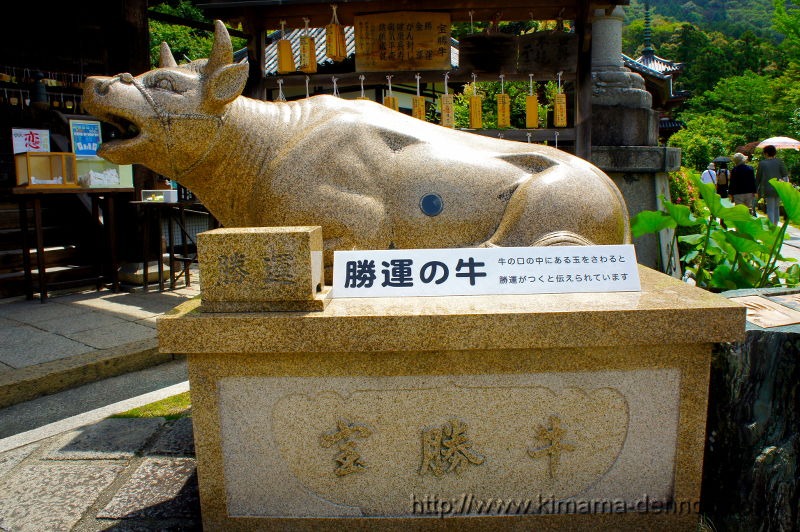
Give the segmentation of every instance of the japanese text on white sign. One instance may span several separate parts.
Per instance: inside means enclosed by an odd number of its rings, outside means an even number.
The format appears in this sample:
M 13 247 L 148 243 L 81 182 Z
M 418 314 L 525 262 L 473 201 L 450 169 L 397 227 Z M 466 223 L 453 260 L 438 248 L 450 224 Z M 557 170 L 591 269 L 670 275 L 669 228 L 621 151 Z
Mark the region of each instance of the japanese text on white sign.
M 376 297 L 513 294 L 640 291 L 640 286 L 635 251 L 632 245 L 602 246 L 432 249 L 400 250 L 336 251 L 334 257 L 334 278 L 333 297 Z

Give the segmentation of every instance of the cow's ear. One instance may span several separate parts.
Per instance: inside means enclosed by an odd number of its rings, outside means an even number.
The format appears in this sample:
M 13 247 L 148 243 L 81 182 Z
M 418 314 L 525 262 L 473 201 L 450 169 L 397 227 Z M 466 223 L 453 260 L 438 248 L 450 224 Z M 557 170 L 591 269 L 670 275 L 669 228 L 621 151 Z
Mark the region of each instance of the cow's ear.
M 213 108 L 220 108 L 238 97 L 242 92 L 248 77 L 248 73 L 249 67 L 247 63 L 236 63 L 227 65 L 217 69 L 206 78 L 205 85 L 205 103 Z

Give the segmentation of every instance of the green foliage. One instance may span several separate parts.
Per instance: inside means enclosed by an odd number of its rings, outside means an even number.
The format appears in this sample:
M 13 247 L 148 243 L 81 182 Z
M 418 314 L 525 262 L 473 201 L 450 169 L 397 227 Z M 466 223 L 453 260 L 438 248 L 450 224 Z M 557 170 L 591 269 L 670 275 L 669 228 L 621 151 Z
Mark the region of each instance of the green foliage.
M 728 155 L 738 145 L 742 144 L 744 140 L 743 136 L 732 132 L 733 125 L 724 118 L 707 114 L 697 114 L 686 122 L 686 127 L 673 135 L 669 140 L 669 145 L 680 148 L 682 152 L 682 159 L 683 165 L 698 170 L 706 168 L 709 162 L 718 156 Z
M 150 36 L 150 49 L 151 65 L 156 68 L 159 63 L 159 47 L 162 41 L 168 43 L 177 62 L 181 63 L 208 57 L 213 44 L 213 32 L 150 20 L 149 24 Z M 187 19 L 204 22 L 211 22 L 204 15 L 202 11 L 195 7 L 189 0 L 181 0 L 174 5 L 163 3 L 150 8 L 153 11 L 182 17 Z M 246 39 L 232 37 L 233 50 L 237 50 L 246 46 Z
M 684 270 L 693 276 L 698 286 L 714 290 L 727 290 L 740 288 L 791 287 L 800 285 L 800 267 L 796 264 L 783 271 L 779 269 L 777 261 L 794 262 L 794 259 L 782 258 L 780 251 L 789 222 L 797 223 L 800 219 L 800 192 L 788 183 L 771 180 L 786 208 L 786 220 L 780 228 L 771 224 L 768 219 L 753 217 L 745 205 L 732 205 L 727 199 L 723 199 L 716 193 L 714 184 L 702 184 L 696 176 L 690 180 L 702 199 L 696 202 L 703 215 L 699 217 L 695 216 L 689 206 L 670 202 L 661 197 L 665 211 L 643 211 L 632 220 L 631 227 L 634 236 L 656 232 L 666 228 L 688 228 L 687 233 L 676 237 L 684 251 L 681 260 Z
M 800 62 L 800 8 L 796 5 L 785 0 L 773 0 L 773 7 L 774 9 L 772 21 L 775 29 L 783 35 L 784 39 L 781 44 L 782 48 L 790 59 L 795 62 Z
M 717 82 L 712 90 L 692 99 L 687 105 L 687 110 L 681 114 L 681 119 L 688 121 L 695 117 L 715 117 L 726 122 L 723 130 L 729 137 L 727 142 L 723 142 L 729 150 L 739 143 L 766 138 L 775 125 L 785 122 L 776 113 L 771 101 L 773 94 L 770 77 L 756 74 L 750 70 L 741 75 L 722 79 Z M 737 138 L 729 138 L 732 134 L 729 124 L 736 124 Z M 717 121 L 716 128 L 724 123 Z

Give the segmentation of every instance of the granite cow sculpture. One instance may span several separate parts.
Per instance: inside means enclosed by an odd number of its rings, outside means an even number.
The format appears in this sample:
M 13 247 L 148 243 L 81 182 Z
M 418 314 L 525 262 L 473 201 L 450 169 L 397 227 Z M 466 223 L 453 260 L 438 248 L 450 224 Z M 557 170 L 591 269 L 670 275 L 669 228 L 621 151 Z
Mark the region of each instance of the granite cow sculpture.
M 373 102 L 322 95 L 293 102 L 263 102 L 241 96 L 248 74 L 248 65 L 233 62 L 231 42 L 223 23 L 217 21 L 211 57 L 178 66 L 165 42 L 161 46 L 161 67 L 135 77 L 125 72 L 113 77 L 90 77 L 86 83 L 83 102 L 89 112 L 123 131 L 122 138 L 102 143 L 97 154 L 117 164 L 141 163 L 191 189 L 224 226 L 279 226 L 322 225 L 326 265 L 331 266 L 333 249 L 363 249 L 613 244 L 630 242 L 628 212 L 619 190 L 603 172 L 582 159 L 550 147 L 483 137 L 426 123 Z

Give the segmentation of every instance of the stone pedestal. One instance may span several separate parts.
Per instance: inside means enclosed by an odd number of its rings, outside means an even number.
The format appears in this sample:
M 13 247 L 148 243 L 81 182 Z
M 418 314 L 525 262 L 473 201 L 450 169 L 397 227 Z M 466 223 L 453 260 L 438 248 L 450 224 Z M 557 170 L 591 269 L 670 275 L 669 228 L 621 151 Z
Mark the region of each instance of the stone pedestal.
M 593 146 L 591 162 L 608 174 L 622 193 L 625 199 L 631 219 L 643 210 L 659 210 L 661 203 L 659 199 L 660 194 L 670 200 L 668 172 L 679 170 L 680 164 L 680 149 L 669 147 L 645 146 Z M 657 235 L 646 235 L 633 239 L 639 263 L 658 270 L 670 272 L 680 278 L 679 256 L 674 241 L 674 233 L 672 229 L 664 229 Z
M 312 312 L 207 313 L 198 299 L 184 304 L 157 323 L 161 350 L 188 355 L 204 530 L 321 529 L 578 530 L 696 530 L 703 458 L 710 354 L 713 343 L 743 339 L 745 308 L 641 266 L 642 293 L 334 299 L 324 310 Z

